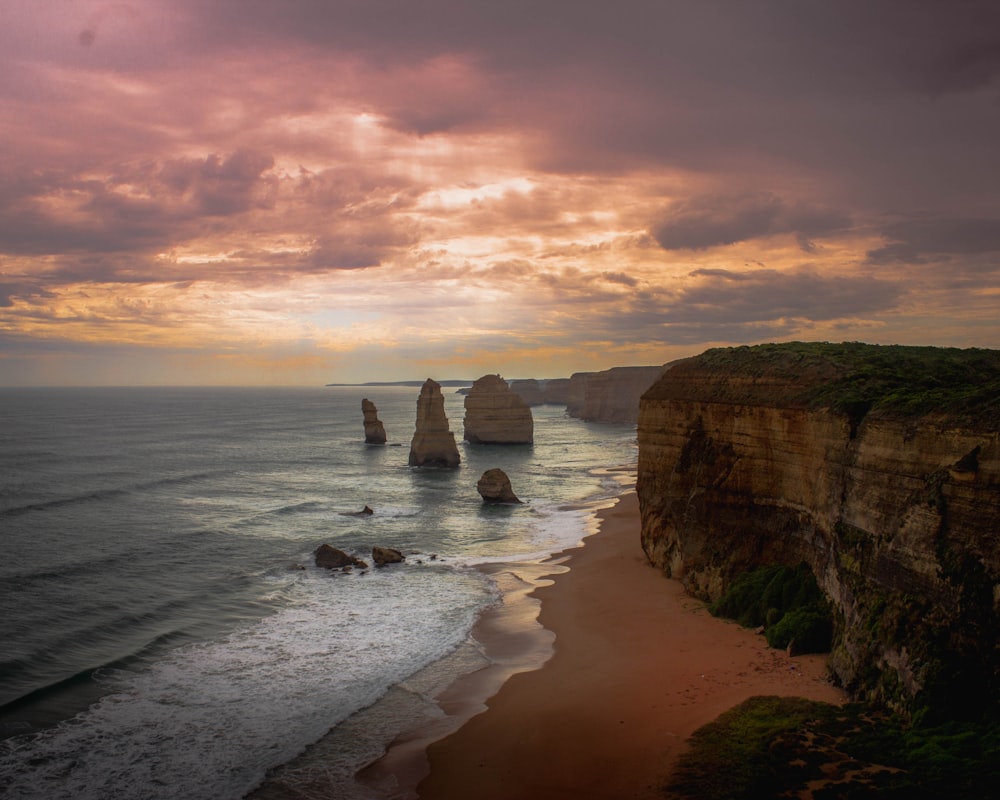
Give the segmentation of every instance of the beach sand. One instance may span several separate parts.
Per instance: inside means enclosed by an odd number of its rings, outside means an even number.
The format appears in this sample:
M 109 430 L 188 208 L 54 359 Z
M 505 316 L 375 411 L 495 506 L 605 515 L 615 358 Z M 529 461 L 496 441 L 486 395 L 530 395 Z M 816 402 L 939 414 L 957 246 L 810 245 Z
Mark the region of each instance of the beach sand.
M 498 666 L 463 678 L 438 699 L 448 715 L 435 726 L 399 742 L 361 777 L 375 787 L 391 780 L 398 788 L 393 797 L 435 800 L 538 800 L 657 797 L 690 733 L 754 695 L 791 695 L 837 703 L 845 702 L 845 695 L 826 681 L 825 656 L 791 656 L 768 648 L 763 636 L 711 616 L 702 604 L 647 563 L 639 545 L 638 501 L 631 490 L 613 507 L 599 512 L 600 531 L 522 583 L 541 601 L 538 623 L 516 616 L 538 612 L 538 604 L 509 603 L 515 617 L 505 619 L 504 609 L 485 616 L 475 634 Z M 532 650 L 515 635 L 541 637 Z M 518 653 L 535 652 L 534 662 L 518 658 Z M 537 653 L 553 653 L 542 666 Z

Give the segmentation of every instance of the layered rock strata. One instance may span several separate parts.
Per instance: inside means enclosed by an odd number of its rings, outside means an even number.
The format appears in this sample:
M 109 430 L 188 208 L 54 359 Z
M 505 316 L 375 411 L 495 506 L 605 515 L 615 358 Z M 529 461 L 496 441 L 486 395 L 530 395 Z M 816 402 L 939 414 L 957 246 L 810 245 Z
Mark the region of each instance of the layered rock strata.
M 567 415 L 589 421 L 631 423 L 637 422 L 639 411 L 639 400 L 643 393 L 658 380 L 665 370 L 664 366 L 615 367 L 601 372 L 585 372 L 575 373 L 570 377 L 566 395 Z
M 814 360 L 808 347 L 743 348 L 715 359 L 716 350 L 674 365 L 643 397 L 638 424 L 639 455 L 637 489 L 642 519 L 641 543 L 650 561 L 704 600 L 716 600 L 736 576 L 762 564 L 807 562 L 834 610 L 835 644 L 829 665 L 840 682 L 859 696 L 902 710 L 917 708 L 956 709 L 996 702 L 1000 694 L 1000 652 L 997 647 L 1000 594 L 1000 446 L 995 418 L 957 415 L 952 407 L 920 412 L 880 409 L 879 397 L 851 395 L 865 370 L 867 383 L 900 394 L 869 365 L 844 359 L 844 352 L 868 354 L 863 345 L 845 349 L 831 344 Z M 905 348 L 877 354 L 883 363 L 914 355 Z M 1000 358 L 991 358 L 995 376 L 1000 375 Z M 750 366 L 737 369 L 743 356 Z
M 557 378 L 547 380 L 542 388 L 543 394 L 543 402 L 546 404 L 554 404 L 563 405 L 567 404 L 569 396 L 570 382 L 570 378 Z
M 440 384 L 428 378 L 421 388 L 417 403 L 416 423 L 409 456 L 409 466 L 432 466 L 457 467 L 460 462 L 460 455 L 444 409 L 444 398 L 441 392 Z
M 521 397 L 511 391 L 506 381 L 500 375 L 486 375 L 475 381 L 465 398 L 464 439 L 473 444 L 529 444 L 533 442 L 533 419 L 530 407 Z
M 365 442 L 369 444 L 385 444 L 387 440 L 386 434 L 383 423 L 379 420 L 376 405 L 366 397 L 362 402 L 363 421 L 365 437 Z

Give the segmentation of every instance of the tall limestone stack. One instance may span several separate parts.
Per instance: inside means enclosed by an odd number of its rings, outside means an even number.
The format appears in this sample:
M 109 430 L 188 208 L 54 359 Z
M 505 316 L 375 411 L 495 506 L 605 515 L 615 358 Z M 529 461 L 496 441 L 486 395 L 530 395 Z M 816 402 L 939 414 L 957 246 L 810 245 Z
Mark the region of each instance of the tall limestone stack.
M 486 375 L 475 381 L 465 399 L 464 438 L 470 443 L 493 444 L 516 444 L 533 443 L 533 420 L 530 407 L 522 398 L 510 390 L 505 380 L 500 375 Z
M 444 398 L 439 384 L 428 377 L 422 387 L 417 402 L 416 428 L 411 444 L 409 459 L 409 466 L 433 466 L 456 467 L 460 464 L 460 455 L 444 409 Z
M 383 423 L 378 418 L 376 405 L 373 402 L 366 398 L 362 400 L 362 408 L 364 424 L 365 442 L 368 444 L 385 444 L 387 439 Z

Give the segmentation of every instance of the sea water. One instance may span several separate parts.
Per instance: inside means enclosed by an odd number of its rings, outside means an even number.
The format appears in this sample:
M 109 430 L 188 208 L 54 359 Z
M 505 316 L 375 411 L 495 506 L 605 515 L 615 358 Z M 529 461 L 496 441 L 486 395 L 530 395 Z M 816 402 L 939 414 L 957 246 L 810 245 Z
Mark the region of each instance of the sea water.
M 498 601 L 498 589 L 478 564 L 535 559 L 578 543 L 588 528 L 588 506 L 615 495 L 620 485 L 601 468 L 635 462 L 635 426 L 590 424 L 566 416 L 564 406 L 536 406 L 534 445 L 495 446 L 462 444 L 463 396 L 446 387 L 444 404 L 463 459 L 455 471 L 407 466 L 419 388 L 373 386 L 296 389 L 119 388 L 0 390 L 0 797 L 49 799 L 174 798 L 217 800 L 243 797 L 263 782 L 268 770 L 289 761 L 333 729 L 331 769 L 349 775 L 384 747 L 399 727 L 391 718 L 372 722 L 372 707 L 384 716 L 405 715 L 405 706 L 377 702 L 440 664 L 459 664 L 477 615 Z M 313 566 L 312 551 L 326 542 L 370 562 L 372 545 L 392 547 L 407 553 L 405 564 L 335 573 Z M 485 507 L 475 488 L 479 476 L 493 466 L 505 470 L 524 505 Z M 361 398 L 374 401 L 390 438 L 387 446 L 364 445 Z M 356 514 L 367 504 L 375 514 Z

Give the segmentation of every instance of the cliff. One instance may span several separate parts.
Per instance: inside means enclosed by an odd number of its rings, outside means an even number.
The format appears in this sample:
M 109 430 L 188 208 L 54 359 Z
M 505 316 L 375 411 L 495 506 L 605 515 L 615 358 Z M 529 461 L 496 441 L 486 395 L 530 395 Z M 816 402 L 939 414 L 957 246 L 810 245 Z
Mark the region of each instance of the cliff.
M 570 416 L 589 421 L 635 423 L 638 418 L 640 397 L 663 373 L 665 366 L 630 366 L 613 368 L 600 372 L 581 372 L 571 375 L 566 394 L 567 412 Z
M 428 378 L 422 386 L 417 402 L 416 422 L 409 455 L 409 466 L 433 466 L 456 467 L 460 464 L 460 455 L 444 409 L 444 400 L 441 390 L 440 384 Z
M 1000 692 L 1000 653 L 997 642 L 1000 601 L 1000 351 L 793 343 L 713 350 L 673 365 L 642 398 L 638 426 L 639 454 L 637 489 L 642 517 L 641 543 L 650 562 L 682 581 L 692 594 L 714 601 L 738 575 L 764 564 L 808 564 L 834 611 L 834 647 L 829 666 L 839 681 L 856 695 L 900 710 L 931 709 L 971 714 L 996 705 Z
M 511 381 L 509 385 L 510 390 L 521 398 L 527 405 L 532 406 L 541 405 L 545 403 L 542 386 L 537 379 L 520 379 Z
M 543 402 L 546 404 L 567 404 L 569 397 L 570 378 L 557 378 L 547 380 L 542 388 L 543 396 Z
M 530 407 L 521 397 L 510 390 L 506 381 L 500 375 L 485 375 L 474 382 L 465 398 L 464 439 L 470 443 L 485 444 L 529 444 L 533 442 L 533 419 Z

